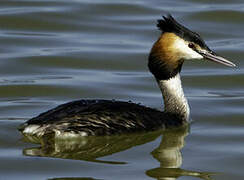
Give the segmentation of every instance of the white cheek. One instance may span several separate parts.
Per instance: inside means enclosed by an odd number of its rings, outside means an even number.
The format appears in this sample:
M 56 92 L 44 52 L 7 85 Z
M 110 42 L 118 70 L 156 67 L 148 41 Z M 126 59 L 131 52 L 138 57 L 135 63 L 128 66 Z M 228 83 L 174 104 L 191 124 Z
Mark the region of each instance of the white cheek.
M 177 39 L 174 43 L 175 48 L 177 49 L 179 53 L 183 58 L 187 60 L 190 59 L 203 59 L 203 56 L 199 54 L 190 48 L 188 47 L 188 43 L 181 39 Z

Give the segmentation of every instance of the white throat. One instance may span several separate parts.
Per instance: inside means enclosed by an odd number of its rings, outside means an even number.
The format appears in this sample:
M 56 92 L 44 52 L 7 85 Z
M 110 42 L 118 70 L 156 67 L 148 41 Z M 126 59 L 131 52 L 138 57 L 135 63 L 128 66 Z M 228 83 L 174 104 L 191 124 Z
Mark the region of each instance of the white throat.
M 158 84 L 161 90 L 164 100 L 164 104 L 165 112 L 173 113 L 176 114 L 183 115 L 186 120 L 188 120 L 190 112 L 190 109 L 186 98 L 185 97 L 184 93 L 182 88 L 181 81 L 179 73 L 177 75 L 167 80 L 158 80 Z

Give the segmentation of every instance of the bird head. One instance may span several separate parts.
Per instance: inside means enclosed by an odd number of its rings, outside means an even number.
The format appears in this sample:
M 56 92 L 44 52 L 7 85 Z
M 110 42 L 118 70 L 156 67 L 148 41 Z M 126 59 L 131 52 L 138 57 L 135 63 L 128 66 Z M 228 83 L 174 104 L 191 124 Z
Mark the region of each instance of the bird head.
M 199 34 L 188 29 L 182 25 L 177 22 L 171 15 L 163 16 L 163 19 L 158 20 L 157 26 L 162 32 L 158 40 L 154 44 L 150 52 L 148 66 L 150 70 L 158 80 L 165 80 L 173 77 L 180 72 L 184 61 L 187 60 L 199 60 L 204 59 L 212 61 L 228 66 L 234 67 L 236 65 L 228 60 L 218 55 L 208 47 L 204 41 Z

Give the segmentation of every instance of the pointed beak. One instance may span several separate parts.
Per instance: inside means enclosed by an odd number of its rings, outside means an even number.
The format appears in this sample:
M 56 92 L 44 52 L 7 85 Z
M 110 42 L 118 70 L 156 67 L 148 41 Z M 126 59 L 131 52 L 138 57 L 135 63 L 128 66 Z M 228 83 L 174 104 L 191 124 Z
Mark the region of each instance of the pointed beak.
M 217 55 L 217 54 L 212 51 L 198 51 L 198 53 L 202 55 L 205 59 L 216 62 L 217 63 L 218 63 L 231 67 L 236 67 L 236 65 L 230 61 L 222 57 Z

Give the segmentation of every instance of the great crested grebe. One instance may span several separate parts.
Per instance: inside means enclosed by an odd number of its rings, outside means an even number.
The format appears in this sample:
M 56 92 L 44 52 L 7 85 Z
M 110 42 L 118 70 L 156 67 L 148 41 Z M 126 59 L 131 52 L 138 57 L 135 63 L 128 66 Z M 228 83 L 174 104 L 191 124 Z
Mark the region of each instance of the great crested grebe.
M 133 103 L 127 102 L 108 100 L 79 100 L 60 105 L 29 120 L 20 126 L 19 129 L 24 136 L 33 136 L 39 138 L 50 133 L 55 135 L 55 137 L 75 137 L 93 135 L 107 135 L 130 132 L 152 130 L 174 126 L 182 125 L 188 122 L 190 113 L 189 106 L 182 89 L 180 77 L 180 73 L 184 60 L 201 59 L 206 59 L 229 66 L 235 67 L 233 63 L 218 55 L 208 48 L 208 47 L 202 39 L 197 33 L 191 31 L 180 24 L 170 15 L 158 20 L 157 26 L 162 32 L 159 38 L 154 44 L 151 50 L 148 60 L 148 66 L 150 71 L 155 77 L 163 96 L 164 102 L 164 112 Z

